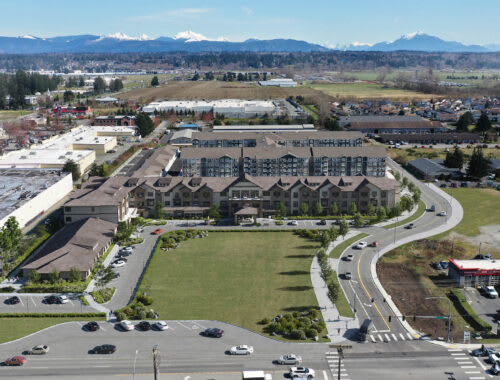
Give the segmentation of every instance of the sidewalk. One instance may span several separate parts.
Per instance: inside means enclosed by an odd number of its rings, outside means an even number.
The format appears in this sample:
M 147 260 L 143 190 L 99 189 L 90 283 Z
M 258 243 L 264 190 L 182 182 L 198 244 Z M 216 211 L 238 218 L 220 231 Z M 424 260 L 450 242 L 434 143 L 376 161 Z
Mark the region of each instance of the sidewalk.
M 310 267 L 311 281 L 327 330 L 327 334 L 332 343 L 339 343 L 349 339 L 354 339 L 359 326 L 359 322 L 357 317 L 353 318 L 344 317 L 340 316 L 336 306 L 332 304 L 327 295 L 327 289 L 325 284 L 320 275 L 321 271 L 317 258 L 315 256 Z M 358 234 L 360 232 L 351 230 L 345 237 L 345 239 L 338 239 L 330 244 L 327 250 L 328 255 L 333 248 L 344 241 Z M 333 270 L 338 271 L 338 259 L 329 259 L 329 263 Z
M 119 244 L 115 244 L 112 249 L 107 256 L 103 263 L 104 267 L 108 267 L 114 259 L 120 248 Z M 96 280 L 92 279 L 87 286 L 85 290 L 86 293 L 89 293 L 95 289 L 95 281 Z

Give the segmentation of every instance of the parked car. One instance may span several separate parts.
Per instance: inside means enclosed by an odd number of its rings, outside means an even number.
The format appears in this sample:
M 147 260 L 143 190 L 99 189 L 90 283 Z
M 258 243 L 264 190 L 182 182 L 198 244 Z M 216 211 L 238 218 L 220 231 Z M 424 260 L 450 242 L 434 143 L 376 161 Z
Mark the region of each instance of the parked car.
M 4 364 L 8 366 L 21 366 L 25 364 L 26 362 L 26 358 L 22 356 L 16 356 L 9 358 L 4 361 Z
M 119 261 L 122 261 L 126 263 L 128 260 L 128 259 L 124 257 L 120 257 L 118 258 L 112 262 L 115 263 Z
M 89 354 L 114 354 L 112 353 L 116 352 L 116 347 L 115 345 L 107 344 L 103 344 L 105 345 L 100 345 L 93 348 L 94 349 L 89 350 Z
M 8 298 L 4 301 L 5 303 L 6 304 L 13 305 L 21 303 L 20 302 L 20 298 L 16 296 L 13 296 Z
M 113 261 L 112 268 L 117 268 L 124 267 L 126 264 L 126 262 L 122 260 L 118 260 L 114 262 Z
M 344 257 L 345 261 L 353 261 L 353 257 L 355 257 L 351 254 L 348 254 L 348 255 Z
M 352 278 L 352 273 L 350 272 L 345 272 L 344 277 L 346 280 L 351 280 Z
M 229 353 L 232 355 L 248 355 L 254 352 L 254 348 L 252 346 L 244 345 L 237 345 L 239 346 L 234 346 L 229 349 Z
M 288 225 L 297 226 L 298 224 L 299 223 L 295 220 L 293 220 L 289 222 Z
M 159 331 L 163 331 L 168 329 L 169 328 L 166 322 L 164 321 L 156 321 L 152 326 L 152 328 Z
M 443 269 L 448 269 L 449 266 L 449 262 L 447 261 L 440 261 L 440 264 Z
M 119 258 L 131 256 L 129 255 L 132 255 L 132 252 L 130 251 L 120 251 L 118 255 Z
M 59 295 L 61 296 L 57 296 L 57 303 L 60 304 L 65 304 L 69 302 L 69 301 L 68 297 L 64 295 Z
M 473 258 L 477 260 L 482 260 L 484 259 L 484 255 L 480 254 L 477 255 Z
M 447 215 L 446 211 L 442 211 L 436 214 L 438 216 L 447 216 Z
M 301 356 L 293 354 L 285 354 L 281 356 L 280 356 L 278 360 L 277 361 L 278 364 L 292 364 L 296 365 L 301 363 L 303 361 L 302 360 Z
M 292 378 L 307 378 L 311 379 L 315 377 L 315 371 L 312 369 L 304 367 L 291 367 L 289 370 L 289 376 Z
M 486 254 L 484 257 L 485 260 L 491 260 L 492 259 L 492 255 L 490 254 Z
M 48 353 L 49 351 L 49 346 L 45 345 L 36 345 L 38 346 L 34 346 L 31 350 L 26 351 L 26 354 L 35 355 L 44 355 Z
M 411 229 L 415 228 L 415 224 L 413 223 L 411 223 L 405 226 L 406 229 Z
M 222 329 L 216 328 L 208 328 L 201 333 L 202 336 L 211 337 L 220 338 L 223 336 L 224 332 Z
M 152 233 L 154 235 L 158 235 L 162 233 L 164 231 L 160 228 L 155 229 Z
M 44 303 L 49 304 L 56 304 L 58 302 L 58 298 L 56 296 L 52 295 L 50 296 L 46 296 L 43 300 Z
M 358 243 L 352 248 L 359 249 L 363 249 L 367 247 L 368 245 L 369 244 L 365 241 L 362 241 Z
M 89 322 L 84 325 L 84 329 L 88 331 L 96 331 L 100 329 L 100 327 L 98 323 L 94 321 L 90 321 L 92 322 Z
M 447 184 L 445 183 L 441 183 L 440 186 L 442 188 L 447 188 Z
M 494 287 L 492 286 L 482 286 L 482 290 L 485 295 L 490 298 L 498 298 L 498 294 Z
M 134 326 L 132 322 L 128 320 L 123 320 L 118 324 L 121 329 L 125 331 L 129 331 L 134 330 Z
M 488 356 L 493 353 L 493 354 L 496 353 L 496 349 L 484 346 L 483 344 L 479 349 L 475 349 L 470 353 L 474 356 Z
M 496 364 L 497 363 L 500 361 L 500 354 L 496 353 L 490 353 L 488 356 L 488 362 L 492 364 Z
M 151 328 L 151 323 L 147 321 L 142 321 L 136 325 L 137 329 L 138 329 L 142 331 L 149 331 Z
M 499 362 L 495 362 L 490 369 L 490 373 L 495 375 L 499 375 L 500 373 L 500 364 Z
M 107 152 L 109 153 L 116 153 L 116 150 L 112 149 Z
M 368 245 L 371 247 L 377 247 L 379 246 L 379 242 L 378 241 L 374 241 Z
M 322 225 L 326 225 L 327 223 L 328 222 L 324 219 L 323 219 L 317 224 Z
M 439 262 L 435 262 L 431 264 L 434 269 L 438 270 L 442 270 L 443 268 Z

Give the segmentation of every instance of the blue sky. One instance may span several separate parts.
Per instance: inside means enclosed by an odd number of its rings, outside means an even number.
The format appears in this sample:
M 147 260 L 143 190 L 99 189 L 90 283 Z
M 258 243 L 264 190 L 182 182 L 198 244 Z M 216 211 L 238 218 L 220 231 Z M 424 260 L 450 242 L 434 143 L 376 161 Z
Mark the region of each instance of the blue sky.
M 412 1 L 390 0 L 301 0 L 265 0 L 241 1 L 213 0 L 209 1 L 195 0 L 186 1 L 152 0 L 133 1 L 129 0 L 87 0 L 79 2 L 66 2 L 58 0 L 26 0 L 20 1 L 0 0 L 0 36 L 15 36 L 27 34 L 43 37 L 82 34 L 104 35 L 119 32 L 134 36 L 145 34 L 150 37 L 171 36 L 186 30 L 191 30 L 213 39 L 220 37 L 238 41 L 253 37 L 261 39 L 280 38 L 291 38 L 329 45 L 357 42 L 373 43 L 383 41 L 391 41 L 404 34 L 420 31 L 448 40 L 454 40 L 468 44 L 500 43 L 500 0 L 420 0 Z

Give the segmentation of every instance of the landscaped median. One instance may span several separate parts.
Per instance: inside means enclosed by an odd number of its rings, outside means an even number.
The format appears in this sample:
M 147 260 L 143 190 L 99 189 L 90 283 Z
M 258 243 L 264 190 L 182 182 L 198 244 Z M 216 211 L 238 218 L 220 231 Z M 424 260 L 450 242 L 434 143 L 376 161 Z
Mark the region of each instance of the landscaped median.
M 407 218 L 397 222 L 387 225 L 386 225 L 382 227 L 386 229 L 390 229 L 404 225 L 410 223 L 416 220 L 422 216 L 426 211 L 426 206 L 424 202 L 420 200 L 419 199 L 417 211 Z
M 367 236 L 369 236 L 369 234 L 365 233 L 360 233 L 342 242 L 332 249 L 329 256 L 333 258 L 339 258 L 342 253 L 350 246 L 354 243 L 362 239 Z

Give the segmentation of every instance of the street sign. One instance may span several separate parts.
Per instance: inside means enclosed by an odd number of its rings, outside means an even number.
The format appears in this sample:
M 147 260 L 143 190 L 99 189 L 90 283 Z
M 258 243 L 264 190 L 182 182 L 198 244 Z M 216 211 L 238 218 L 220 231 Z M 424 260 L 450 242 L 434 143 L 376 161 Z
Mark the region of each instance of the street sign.
M 434 319 L 446 319 L 449 317 L 443 316 L 435 316 Z
M 464 344 L 469 343 L 470 343 L 470 331 L 464 331 Z

